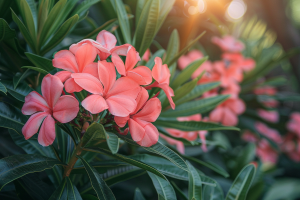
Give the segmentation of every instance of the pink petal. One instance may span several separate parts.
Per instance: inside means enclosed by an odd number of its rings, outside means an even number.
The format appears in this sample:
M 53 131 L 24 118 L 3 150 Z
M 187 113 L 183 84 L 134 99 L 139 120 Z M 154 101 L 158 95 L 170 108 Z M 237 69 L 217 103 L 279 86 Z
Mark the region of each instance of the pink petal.
M 105 30 L 101 30 L 103 31 L 99 32 L 98 37 L 97 35 L 96 41 L 99 43 L 104 47 L 109 50 L 110 50 L 115 47 L 115 46 L 117 42 L 117 40 L 115 36 L 111 33 Z
M 55 105 L 53 109 L 53 117 L 57 120 L 62 123 L 66 123 L 71 121 L 72 120 L 76 117 L 79 110 L 79 103 L 77 100 L 77 99 L 70 95 L 63 95 L 65 96 L 61 96 Z
M 48 146 L 52 144 L 54 142 L 56 134 L 55 129 L 55 122 L 51 115 L 48 115 L 43 122 L 42 126 L 41 126 L 38 137 L 38 142 L 43 146 Z
M 44 98 L 48 104 L 51 109 L 52 109 L 54 105 L 55 105 L 63 90 L 63 84 L 59 78 L 50 74 L 49 74 L 45 76 L 42 81 L 41 88 L 42 94 Z
M 175 108 L 175 104 L 172 98 L 173 95 L 174 97 L 174 92 L 172 88 L 170 87 L 168 86 L 170 85 L 164 84 L 159 84 L 158 88 L 159 86 L 165 93 L 168 99 L 172 109 L 174 110 Z
M 25 102 L 22 108 L 22 113 L 25 115 L 32 115 L 33 113 L 42 111 L 43 112 L 50 112 L 50 108 L 49 108 L 47 103 L 43 97 L 35 91 L 31 91 L 25 98 Z
M 145 135 L 145 129 L 138 123 L 134 120 L 133 119 L 129 119 L 128 123 L 129 125 L 129 129 L 132 139 L 137 142 L 141 140 L 142 140 Z
M 201 147 L 204 152 L 207 152 L 206 137 L 207 131 L 199 131 L 199 136 L 201 140 L 202 144 Z
M 23 127 L 22 130 L 22 132 L 26 140 L 30 138 L 36 133 L 37 133 L 42 122 L 46 116 L 50 115 L 49 113 L 45 112 L 39 112 L 35 114 L 34 114 L 31 116 Z
M 223 108 L 219 107 L 217 107 L 210 113 L 209 118 L 209 120 L 213 122 L 220 122 L 223 116 Z
M 85 67 L 90 64 L 94 61 L 97 55 L 97 51 L 95 47 L 92 45 L 88 43 L 86 43 L 79 47 L 75 54 L 76 62 L 77 60 L 79 72 L 82 72 Z
M 148 62 L 151 55 L 150 49 L 148 48 L 142 57 L 142 60 L 146 60 L 144 61 Z
M 139 60 L 138 59 L 136 56 L 137 51 L 136 51 L 134 47 L 131 46 L 128 51 L 126 58 L 125 65 L 125 70 L 128 71 L 132 70 Z
M 119 127 L 124 127 L 129 119 L 129 116 L 125 117 L 121 117 L 115 116 L 114 119 L 116 123 Z
M 71 72 L 78 72 L 78 68 L 75 57 L 70 51 L 66 50 L 61 50 L 54 55 L 54 59 L 52 61 L 53 66 L 57 68 L 65 70 Z
M 99 77 L 98 72 L 98 64 L 96 63 L 92 63 L 88 65 L 83 69 L 82 73 L 87 73 L 92 75 L 97 78 Z
M 93 76 L 93 75 L 85 73 L 73 73 L 71 76 L 78 85 L 89 92 L 94 94 L 98 94 L 102 95 L 103 91 L 103 87 L 101 83 L 100 84 L 100 80 Z
M 105 100 L 102 96 L 95 94 L 96 95 L 91 95 L 84 99 L 81 104 L 84 108 L 93 114 L 97 114 L 108 108 L 107 102 Z
M 156 57 L 154 61 L 155 61 L 155 64 L 152 70 L 152 75 L 155 80 L 159 83 L 161 84 L 165 83 L 165 84 L 169 85 L 169 80 L 171 75 L 168 66 L 166 64 L 162 65 L 162 61 L 160 57 Z
M 153 122 L 157 119 L 161 112 L 161 103 L 159 99 L 157 98 L 150 98 L 152 99 L 148 100 L 144 107 L 143 107 L 141 111 L 140 111 L 132 117 L 134 118 L 132 119 L 139 118 L 137 119 L 145 121 L 149 122 Z
M 108 106 L 108 109 L 111 114 L 115 116 L 124 117 L 128 116 L 131 113 L 135 110 L 136 106 L 136 102 L 134 99 L 124 95 L 115 95 L 117 96 L 112 96 L 105 100 Z
M 79 92 L 83 90 L 83 88 L 78 85 L 75 81 L 74 78 L 69 78 L 65 83 L 64 85 L 66 92 L 70 93 Z
M 144 87 L 140 87 L 141 89 L 136 99 L 136 101 L 137 105 L 135 111 L 132 113 L 130 114 L 135 114 L 144 106 L 147 101 L 149 97 L 149 95 L 147 91 Z
M 124 76 L 126 75 L 126 73 L 125 66 L 123 60 L 117 55 L 119 54 L 113 53 L 112 54 L 111 59 L 114 64 L 115 65 L 118 72 L 120 74 Z
M 235 99 L 233 104 L 230 104 L 230 106 L 228 106 L 235 114 L 239 115 L 243 113 L 245 111 L 246 107 L 244 102 L 240 99 Z
M 106 94 L 113 86 L 116 80 L 116 73 L 115 68 L 113 64 L 113 63 L 105 61 L 98 61 L 98 70 L 99 78 L 104 87 L 104 93 Z
M 132 79 L 140 85 L 147 85 L 151 83 L 152 81 L 152 74 L 150 69 L 145 66 L 140 66 L 135 68 L 130 71 L 127 72 L 127 77 L 131 78 Z
M 108 93 L 107 93 L 105 98 L 108 98 L 112 96 L 117 96 L 121 95 L 131 97 L 129 98 L 135 99 L 140 91 L 140 86 L 134 81 L 129 78 L 125 77 L 121 77 L 115 82 L 113 86 Z
M 62 81 L 60 82 L 65 82 L 66 80 L 70 78 L 72 73 L 68 71 L 60 71 L 56 73 L 55 76 L 60 77 L 58 78 Z
M 188 56 L 183 56 L 185 55 L 181 56 L 178 60 L 178 65 L 181 70 L 182 70 L 188 66 L 192 61 Z
M 236 126 L 238 122 L 238 118 L 237 117 L 230 109 L 226 108 L 224 108 L 223 118 L 222 120 L 222 124 L 226 126 Z
M 144 127 L 145 131 L 145 134 L 143 138 L 141 138 L 143 139 L 137 142 L 137 143 L 142 146 L 147 147 L 149 147 L 157 143 L 159 138 L 159 134 L 157 129 L 153 124 L 149 123 Z
M 127 56 L 128 50 L 133 46 L 129 44 L 125 44 L 123 45 L 114 47 L 110 52 L 113 54 L 114 53 L 118 55 Z M 136 52 L 136 58 L 139 62 L 141 59 L 138 52 Z

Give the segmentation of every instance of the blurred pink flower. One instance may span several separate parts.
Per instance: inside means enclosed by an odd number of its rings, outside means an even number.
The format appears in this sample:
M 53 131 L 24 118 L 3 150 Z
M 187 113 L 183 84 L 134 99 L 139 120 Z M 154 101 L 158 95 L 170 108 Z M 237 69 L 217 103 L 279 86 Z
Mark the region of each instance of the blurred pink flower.
M 277 111 L 269 111 L 262 109 L 260 109 L 257 111 L 259 116 L 264 119 L 266 120 L 274 123 L 278 121 L 279 119 L 279 115 Z
M 254 60 L 250 58 L 244 58 L 244 56 L 240 53 L 224 53 L 223 52 L 222 57 L 225 61 L 227 61 L 231 62 L 239 66 L 239 68 L 246 72 L 251 71 L 253 69 L 254 69 L 256 64 Z
M 290 117 L 290 121 L 287 124 L 287 129 L 292 132 L 296 134 L 297 134 L 297 135 L 300 139 L 300 113 L 296 112 L 295 112 L 293 113 L 292 113 Z
M 148 62 L 151 55 L 150 49 L 147 49 L 143 56 L 142 55 L 142 60 L 146 61 L 147 62 Z
M 269 127 L 264 124 L 260 122 L 256 122 L 255 125 L 254 125 L 258 132 L 272 140 L 278 144 L 282 143 L 283 141 L 281 136 L 277 130 L 269 128 Z
M 240 41 L 236 40 L 233 36 L 227 35 L 222 38 L 216 37 L 212 37 L 212 42 L 220 47 L 222 51 L 229 52 L 240 52 L 245 48 L 244 44 Z
M 244 132 L 242 136 L 242 138 L 244 141 L 251 142 L 258 142 L 259 139 L 255 134 L 248 130 L 244 131 Z
M 263 139 L 259 141 L 258 144 L 256 151 L 257 156 L 260 158 L 263 163 L 269 163 L 276 164 L 278 159 L 278 152 L 272 148 L 268 141 L 265 139 Z
M 172 138 L 166 136 L 162 134 L 160 134 L 160 138 L 161 137 L 165 140 L 171 145 L 176 145 L 177 150 L 182 154 L 186 153 L 185 152 L 185 148 L 183 142 L 176 140 Z

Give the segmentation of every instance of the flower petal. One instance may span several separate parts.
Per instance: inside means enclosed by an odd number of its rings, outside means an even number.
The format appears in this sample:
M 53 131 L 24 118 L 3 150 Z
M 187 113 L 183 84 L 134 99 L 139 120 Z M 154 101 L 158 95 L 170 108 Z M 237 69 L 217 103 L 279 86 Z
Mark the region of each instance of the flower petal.
M 142 140 L 145 135 L 145 129 L 138 123 L 134 120 L 133 119 L 129 119 L 128 123 L 129 125 L 129 129 L 132 139 L 137 142 L 141 140 Z
M 25 98 L 25 102 L 22 108 L 22 113 L 25 115 L 32 115 L 33 113 L 42 111 L 43 112 L 50 112 L 50 108 L 49 108 L 47 103 L 43 97 L 35 91 L 31 91 Z
M 83 69 L 82 73 L 87 73 L 92 75 L 97 78 L 99 77 L 98 74 L 98 64 L 96 63 L 92 63 L 88 65 Z
M 114 64 L 106 61 L 98 61 L 98 70 L 99 78 L 104 87 L 104 92 L 105 94 L 111 89 L 114 84 L 116 80 L 116 73 L 115 69 Z
M 60 77 L 58 78 L 62 81 L 60 82 L 64 82 L 71 77 L 72 72 L 66 71 L 60 71 L 56 73 L 55 76 Z
M 84 99 L 81 104 L 84 108 L 93 114 L 97 114 L 108 108 L 107 102 L 105 100 L 102 96 L 95 94 L 96 95 L 91 95 Z
M 57 120 L 62 123 L 66 123 L 71 121 L 72 120 L 76 117 L 79 110 L 79 103 L 77 100 L 77 99 L 70 95 L 65 95 L 60 97 L 53 109 L 53 117 Z
M 71 76 L 78 85 L 89 92 L 94 94 L 98 94 L 102 95 L 103 91 L 103 87 L 101 83 L 100 84 L 100 80 L 93 76 L 93 75 L 85 73 L 73 73 Z
M 158 87 L 160 87 L 165 93 L 169 101 L 170 105 L 173 110 L 175 109 L 175 104 L 172 98 L 173 95 L 174 97 L 174 92 L 172 88 L 167 84 L 159 84 Z
M 96 41 L 102 45 L 104 47 L 109 50 L 110 50 L 115 47 L 116 43 L 117 43 L 117 39 L 116 38 L 113 34 L 108 31 L 104 30 L 102 30 L 102 32 L 101 30 L 97 36 Z
M 228 108 L 224 108 L 223 116 L 222 120 L 222 124 L 226 126 L 233 126 L 237 125 L 238 121 L 238 119 L 236 115 L 229 109 Z
M 49 113 L 45 112 L 39 112 L 35 114 L 34 114 L 31 116 L 23 127 L 22 130 L 22 132 L 26 140 L 30 138 L 36 133 L 37 133 L 42 122 L 47 115 L 51 115 Z
M 69 78 L 65 83 L 64 85 L 66 92 L 70 93 L 79 92 L 83 90 L 83 88 L 78 85 L 75 81 L 74 78 Z
M 115 65 L 118 72 L 120 74 L 124 76 L 126 75 L 126 73 L 125 66 L 123 60 L 117 55 L 119 54 L 113 53 L 112 54 L 111 59 L 114 64 Z
M 78 48 L 75 54 L 75 57 L 78 64 L 78 68 L 79 72 L 82 72 L 85 67 L 89 64 L 93 63 L 97 55 L 97 51 L 95 47 L 92 45 L 88 43 L 86 43 L 84 44 Z
M 54 142 L 56 134 L 55 129 L 55 122 L 51 115 L 48 115 L 43 122 L 42 126 L 41 126 L 38 137 L 38 142 L 43 146 L 48 146 L 52 144 Z
M 220 122 L 222 118 L 223 114 L 223 108 L 221 107 L 217 107 L 210 113 L 209 118 L 209 120 L 213 122 Z
M 155 80 L 159 83 L 161 84 L 165 83 L 165 84 L 169 85 L 169 80 L 171 75 L 168 66 L 166 64 L 162 65 L 162 61 L 160 57 L 156 57 L 154 61 L 155 61 L 155 64 L 152 70 L 152 75 Z
M 151 83 L 152 81 L 152 75 L 151 71 L 148 67 L 144 66 L 140 66 L 135 68 L 130 71 L 127 72 L 127 76 L 136 82 L 140 85 L 147 85 Z
M 66 50 L 60 50 L 62 51 L 58 51 L 54 56 L 54 58 L 52 61 L 53 66 L 57 68 L 65 70 L 71 72 L 75 73 L 78 72 L 78 68 L 75 57 L 70 51 Z
M 159 134 L 157 129 L 153 124 L 149 123 L 144 127 L 145 131 L 145 134 L 143 138 L 141 138 L 143 139 L 137 142 L 137 143 L 142 146 L 147 147 L 149 147 L 157 143 L 159 138 Z
M 128 71 L 132 70 L 139 60 L 138 61 L 137 55 L 136 57 L 137 52 L 133 46 L 131 46 L 131 48 L 130 46 L 126 56 L 125 66 L 125 70 Z
M 108 109 L 111 114 L 115 116 L 124 117 L 128 116 L 128 115 L 134 111 L 136 107 L 136 103 L 135 99 L 129 97 L 124 95 L 115 95 L 117 96 L 112 96 L 105 100 L 108 106 Z
M 141 90 L 140 91 L 136 99 L 137 106 L 136 107 L 135 111 L 132 113 L 130 114 L 135 114 L 144 106 L 147 101 L 149 97 L 149 95 L 147 91 L 144 87 L 140 87 Z
M 141 120 L 149 122 L 153 122 L 157 119 L 161 112 L 161 103 L 159 99 L 157 98 L 150 98 L 152 99 L 148 100 L 144 107 L 143 107 L 141 111 L 139 111 L 135 116 L 134 114 L 133 119 L 136 118 L 140 119 Z
M 52 109 L 56 103 L 59 97 L 60 97 L 63 90 L 63 84 L 59 78 L 50 74 L 49 74 L 44 77 L 42 82 L 41 87 L 42 94 L 47 103 L 48 103 L 49 107 L 50 108 Z
M 127 96 L 131 98 L 135 99 L 140 91 L 140 86 L 135 82 L 129 78 L 125 77 L 121 77 L 115 82 L 113 86 L 110 90 L 106 95 L 106 98 L 108 98 L 112 96 L 116 96 L 120 95 Z
M 121 117 L 115 116 L 114 119 L 116 123 L 119 127 L 124 127 L 129 119 L 129 116 L 125 117 Z

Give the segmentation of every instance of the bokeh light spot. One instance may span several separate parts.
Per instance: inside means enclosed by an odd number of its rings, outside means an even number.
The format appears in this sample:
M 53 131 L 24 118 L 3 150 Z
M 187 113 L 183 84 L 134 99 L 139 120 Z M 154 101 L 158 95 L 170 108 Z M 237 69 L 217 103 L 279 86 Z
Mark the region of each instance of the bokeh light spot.
M 234 20 L 240 19 L 245 13 L 247 9 L 246 5 L 245 4 L 242 0 L 233 0 L 229 5 L 227 9 L 227 15 L 229 19 Z

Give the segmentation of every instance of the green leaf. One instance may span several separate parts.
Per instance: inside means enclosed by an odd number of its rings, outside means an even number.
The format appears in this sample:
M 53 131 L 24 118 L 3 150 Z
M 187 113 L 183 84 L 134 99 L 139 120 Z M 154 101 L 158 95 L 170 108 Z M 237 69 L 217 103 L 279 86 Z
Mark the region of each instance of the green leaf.
M 115 199 L 114 195 L 111 190 L 104 181 L 94 167 L 93 167 L 87 162 L 84 159 L 79 156 L 77 157 L 80 159 L 84 166 L 89 176 L 90 182 L 96 193 L 98 198 L 100 199 L 104 199 L 111 200 Z
M 178 32 L 176 29 L 174 29 L 171 35 L 168 43 L 166 56 L 164 62 L 164 63 L 168 63 L 171 59 L 172 60 L 175 55 L 179 52 L 180 44 L 180 40 Z
M 89 143 L 93 141 L 91 140 L 105 140 L 106 138 L 106 132 L 102 124 L 99 124 L 95 122 L 89 126 L 86 131 L 84 135 L 83 136 L 82 141 L 82 145 L 83 147 L 88 146 Z
M 82 198 L 79 193 L 75 185 L 73 185 L 73 184 L 69 177 L 66 177 L 67 187 L 68 195 L 67 193 L 68 199 L 69 200 L 82 200 Z
M 25 26 L 15 13 L 11 8 L 12 14 L 12 18 L 15 23 L 16 23 L 24 38 L 32 50 L 35 51 L 35 43 L 27 28 Z
M 132 200 L 146 200 L 139 188 L 136 188 L 135 190 L 134 199 Z
M 7 90 L 5 86 L 0 82 L 0 91 L 6 94 L 7 92 Z
M 142 56 L 152 43 L 153 39 L 157 32 L 156 29 L 158 23 L 159 15 L 160 4 L 160 0 L 153 0 L 151 1 L 147 1 L 147 2 L 143 9 L 136 29 L 135 36 L 135 41 L 134 43 L 137 50 L 140 54 Z
M 28 58 L 35 66 L 48 72 L 49 72 L 55 69 L 52 64 L 52 60 L 36 55 L 28 52 L 25 52 L 25 54 Z
M 84 194 L 86 195 L 82 195 L 82 198 L 85 200 L 98 200 L 98 198 L 94 196 L 89 194 Z
M 105 131 L 106 139 L 108 146 L 110 150 L 113 154 L 116 154 L 118 152 L 119 146 L 119 139 L 115 134 L 108 132 Z
M 203 199 L 206 200 L 224 200 L 224 196 L 223 191 L 221 187 L 218 182 L 216 182 L 217 186 L 216 187 L 212 187 L 207 185 L 204 186 L 203 191 Z
M 7 184 L 29 173 L 39 172 L 48 169 L 52 168 L 56 165 L 65 165 L 59 161 L 55 159 L 46 157 L 36 154 L 27 154 L 25 155 L 15 155 L 7 157 L 4 158 L 0 160 L 0 190 Z
M 23 73 L 17 73 L 13 78 L 14 89 L 16 89 L 16 88 L 21 81 L 29 75 L 30 70 L 28 69 Z
M 134 166 L 136 166 L 142 169 L 146 170 L 155 174 L 163 178 L 164 179 L 166 179 L 164 175 L 159 172 L 159 171 L 152 167 L 144 163 L 126 156 L 121 154 L 111 154 L 111 152 L 105 149 L 99 148 L 87 148 L 83 149 L 86 151 L 90 151 L 106 155 L 111 157 L 122 161 L 130 164 Z
M 37 23 L 34 19 L 37 15 L 36 13 L 35 2 L 32 0 L 18 0 L 16 1 L 24 23 L 29 31 L 32 38 L 36 38 L 36 27 Z M 30 7 L 29 5 L 28 3 L 30 3 Z
M 235 162 L 236 164 L 234 169 L 235 169 L 234 171 L 238 172 L 246 165 L 254 160 L 256 155 L 256 145 L 253 143 L 249 143 L 242 149 L 241 149 L 237 157 L 236 158 Z M 238 173 L 234 174 L 237 175 L 237 174 Z
M 150 147 L 143 147 L 138 145 L 137 143 L 130 139 L 124 136 L 119 135 L 119 137 L 128 143 L 132 145 L 141 147 L 146 150 L 152 153 L 154 153 L 166 158 L 167 159 L 169 160 L 177 166 L 182 169 L 186 171 L 188 171 L 187 165 L 181 157 L 173 151 L 164 145 L 159 142 L 154 145 Z
M 48 72 L 43 69 L 36 67 L 28 66 L 24 66 L 20 68 L 30 69 L 34 70 L 43 74 L 47 75 L 49 72 Z
M 119 23 L 123 36 L 125 40 L 125 43 L 127 43 L 131 44 L 131 36 L 130 25 L 126 10 L 124 5 L 122 1 L 118 0 L 111 0 L 111 2 L 113 5 L 117 14 Z M 140 55 L 142 55 L 141 53 L 140 51 Z
M 161 119 L 153 123 L 155 125 L 164 127 L 168 128 L 172 128 L 184 131 L 190 131 L 209 130 L 209 131 L 216 130 L 234 130 L 238 131 L 241 129 L 234 127 L 224 126 L 219 124 L 206 122 L 187 121 L 165 120 L 161 120 Z
M 0 42 L 4 40 L 12 39 L 13 38 L 17 35 L 16 34 L 15 30 L 11 29 L 8 24 L 4 19 L 0 19 Z
M 66 200 L 68 196 L 67 197 L 68 190 L 66 186 L 67 186 L 66 179 L 64 179 L 56 189 L 49 199 L 50 200 Z
M 183 194 L 183 190 L 182 192 L 177 185 L 172 181 L 171 182 L 171 183 L 173 187 L 175 190 L 175 191 L 178 195 L 179 197 L 180 195 L 181 199 L 188 200 L 188 199 L 184 193 Z
M 188 94 L 183 98 L 178 100 L 176 103 L 176 107 L 177 106 L 181 104 L 197 98 L 201 96 L 203 93 L 208 91 L 219 86 L 220 84 L 220 82 L 209 82 L 211 83 L 202 84 L 198 85 Z
M 73 11 L 71 15 L 73 16 L 73 15 L 77 14 L 79 15 L 87 11 L 90 7 L 99 2 L 101 1 L 99 0 L 86 0 L 84 1 L 78 5 L 74 11 Z
M 171 10 L 175 2 L 175 0 L 160 0 L 160 7 L 158 23 L 156 28 L 156 32 L 158 32 L 162 25 L 165 20 L 165 19 Z
M 268 200 L 283 199 L 289 200 L 296 199 L 300 197 L 300 192 L 299 187 L 300 183 L 299 179 L 293 178 L 280 178 L 273 183 L 270 188 L 266 193 L 264 197 L 264 200 Z
M 136 9 L 135 22 L 135 26 L 137 27 L 142 11 L 146 4 L 148 0 L 138 0 L 136 5 Z
M 231 96 L 229 95 L 217 95 L 219 96 L 215 96 L 198 100 L 187 102 L 178 106 L 176 106 L 175 110 L 170 110 L 170 109 L 166 111 L 161 113 L 160 117 L 174 117 L 189 116 L 200 113 L 201 114 L 205 113 L 215 108 L 215 107 L 223 102 Z
M 235 179 L 232 185 L 227 194 L 226 199 L 227 200 L 243 200 L 246 198 L 248 191 L 251 186 L 255 173 L 255 168 L 253 164 L 248 164 L 250 165 L 245 166 L 238 175 Z
M 117 19 L 112 19 L 106 22 L 102 25 L 94 30 L 83 38 L 83 39 L 92 38 L 96 38 L 97 34 L 98 35 L 100 31 L 104 30 L 108 30 L 117 23 Z
M 130 170 L 120 173 L 119 173 L 113 176 L 107 177 L 109 178 L 104 179 L 109 187 L 120 182 L 124 182 L 124 181 L 132 179 L 142 175 L 146 173 L 146 171 L 138 168 Z
M 196 79 L 190 81 L 184 84 L 178 88 L 174 91 L 174 95 L 173 100 L 176 105 L 177 106 L 179 106 L 175 103 L 177 103 L 177 101 L 183 98 L 185 98 L 185 96 L 189 94 L 196 86 L 199 79 L 196 78 Z
M 191 78 L 192 74 L 209 58 L 207 57 L 203 57 L 205 58 L 202 58 L 193 62 L 186 67 L 175 79 L 171 84 L 171 87 L 174 89 L 178 88 L 180 86 L 184 83 Z
M 152 67 L 153 69 L 155 63 L 154 60 L 157 56 L 158 57 L 162 58 L 165 52 L 165 50 L 163 49 L 161 49 L 157 51 L 151 56 L 150 60 L 146 63 L 146 65 L 147 67 L 152 70 Z
M 42 52 L 41 53 L 42 55 L 46 53 L 58 45 L 65 37 L 77 22 L 79 18 L 79 17 L 77 14 L 75 15 L 67 20 L 68 21 L 65 21 L 54 35 L 46 45 L 42 48 Z
M 201 200 L 202 198 L 202 185 L 200 176 L 195 168 L 187 161 L 186 161 L 188 165 L 189 169 L 189 183 L 188 194 L 189 200 Z
M 172 60 L 167 63 L 165 63 L 169 66 L 176 62 L 177 62 L 177 61 L 179 58 L 180 57 L 186 53 L 192 46 L 196 44 L 199 39 L 205 34 L 205 31 L 203 32 L 196 38 L 192 41 L 184 48 L 175 56 L 174 57 Z
M 16 89 L 14 89 L 13 83 L 8 81 L 2 81 L 2 83 L 7 89 L 8 93 L 12 95 L 15 98 L 20 101 L 25 102 L 25 98 L 29 93 L 33 91 L 33 89 L 29 87 L 26 83 L 20 83 Z
M 176 199 L 176 195 L 174 190 L 172 186 L 171 185 L 168 180 L 165 180 L 155 175 L 150 172 L 148 172 L 148 174 L 150 177 L 156 190 L 158 194 L 158 200 L 165 200 L 172 199 Z

